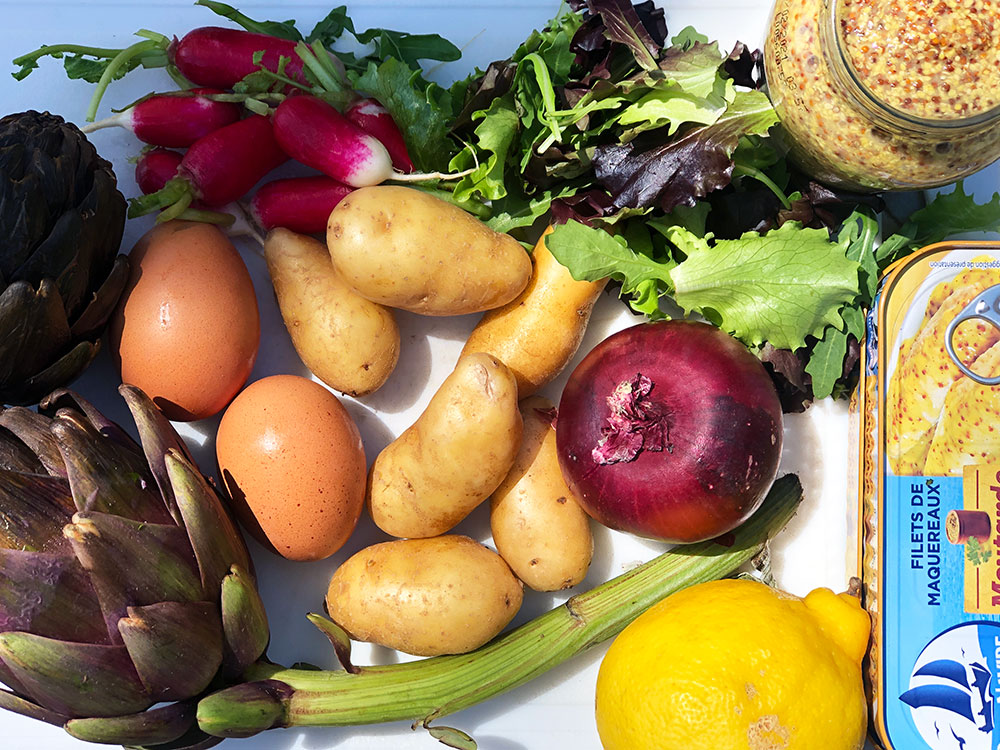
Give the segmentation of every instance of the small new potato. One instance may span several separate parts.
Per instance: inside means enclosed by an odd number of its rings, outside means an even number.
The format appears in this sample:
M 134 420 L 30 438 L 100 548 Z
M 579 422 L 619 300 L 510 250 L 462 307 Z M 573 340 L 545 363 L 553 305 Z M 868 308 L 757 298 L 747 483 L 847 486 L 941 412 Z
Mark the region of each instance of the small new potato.
M 370 471 L 366 503 L 377 526 L 390 535 L 407 538 L 436 536 L 452 529 L 493 492 L 510 469 L 519 448 L 523 422 L 518 410 L 516 381 L 509 368 L 491 355 L 474 353 L 461 358 L 416 422 L 379 454 Z
M 371 642 L 417 656 L 465 653 L 479 647 L 500 633 L 519 610 L 524 595 L 521 584 L 498 555 L 470 538 L 456 534 L 425 539 L 397 540 L 374 545 L 358 552 L 336 570 L 329 585 L 325 604 L 330 617 L 357 640 Z
M 391 310 L 356 294 L 341 278 L 334 268 L 326 247 L 316 239 L 278 227 L 269 233 L 264 244 L 264 253 L 282 317 L 297 353 L 311 372 L 332 388 L 354 397 L 368 394 L 379 388 L 389 377 L 398 361 L 400 346 L 399 330 Z
M 303 561 L 319 560 L 336 552 L 352 533 L 363 509 L 366 461 L 358 428 L 335 395 L 314 381 L 294 375 L 274 375 L 255 382 L 242 391 L 225 412 L 218 429 L 216 446 L 220 477 L 232 501 L 232 506 L 241 523 L 260 543 L 288 559 Z
M 567 269 L 556 260 L 545 244 L 545 236 L 552 231 L 549 227 L 533 249 L 533 272 L 528 284 L 518 297 L 502 307 L 487 312 L 470 335 L 463 349 L 463 353 L 478 351 L 491 353 L 510 367 L 517 379 L 520 399 L 530 396 L 556 377 L 575 355 L 583 338 L 594 305 L 607 283 L 607 278 L 594 282 L 575 280 Z
M 553 591 L 574 586 L 583 580 L 591 562 L 593 542 L 589 519 L 566 484 L 559 466 L 554 426 L 555 409 L 551 402 L 541 397 L 532 397 L 521 402 L 520 408 L 524 424 L 521 448 L 510 471 L 492 496 L 490 521 L 493 539 L 498 551 L 520 580 L 535 591 Z
M 383 185 L 358 189 L 342 200 L 331 213 L 327 230 L 327 242 L 332 261 L 347 283 L 359 294 L 380 304 L 430 316 L 456 315 L 479 312 L 506 304 L 524 290 L 531 273 L 531 260 L 519 243 L 506 234 L 497 233 L 462 209 L 424 192 L 409 187 Z

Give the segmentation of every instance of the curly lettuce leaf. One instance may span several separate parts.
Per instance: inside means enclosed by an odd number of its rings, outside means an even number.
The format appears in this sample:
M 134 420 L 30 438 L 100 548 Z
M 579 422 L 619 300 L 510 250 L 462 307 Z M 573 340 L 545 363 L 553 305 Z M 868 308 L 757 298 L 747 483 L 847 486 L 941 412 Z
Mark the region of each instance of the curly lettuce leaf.
M 546 238 L 546 246 L 555 258 L 569 270 L 574 279 L 592 281 L 610 277 L 621 282 L 624 295 L 647 290 L 649 282 L 670 284 L 669 272 L 674 261 L 660 262 L 631 248 L 624 238 L 613 236 L 604 230 L 588 227 L 579 222 L 571 221 L 556 227 Z
M 735 240 L 720 240 L 713 243 L 680 227 L 671 228 L 667 236 L 687 258 L 670 271 L 674 299 L 687 313 L 698 313 L 751 346 L 757 346 L 767 341 L 777 348 L 795 350 L 805 346 L 805 336 L 822 337 L 826 326 L 844 327 L 839 310 L 858 295 L 858 263 L 847 258 L 844 245 L 830 241 L 826 230 L 806 229 L 790 221 L 778 229 L 762 234 L 748 233 Z

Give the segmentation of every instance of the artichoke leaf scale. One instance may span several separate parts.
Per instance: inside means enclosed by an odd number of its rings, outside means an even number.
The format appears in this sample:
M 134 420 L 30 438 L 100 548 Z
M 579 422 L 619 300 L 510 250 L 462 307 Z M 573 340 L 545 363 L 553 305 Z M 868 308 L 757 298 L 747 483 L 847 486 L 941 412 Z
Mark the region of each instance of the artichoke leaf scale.
M 0 549 L 0 632 L 22 631 L 69 641 L 109 644 L 109 640 L 103 617 L 91 582 L 77 561 L 71 555 L 56 555 L 29 551 Z
M 67 467 L 69 483 L 78 509 L 110 513 L 133 520 L 160 523 L 172 521 L 156 488 L 144 457 L 136 447 L 122 444 L 100 433 L 96 427 L 77 412 L 58 414 L 51 427 Z
M 223 661 L 223 641 L 222 624 L 218 608 L 215 603 L 162 601 L 148 606 L 128 608 L 128 616 L 118 621 L 119 631 L 141 680 L 150 696 L 157 701 L 182 700 L 192 697 L 206 689 Z
M 0 425 L 9 431 L 25 446 L 32 452 L 49 475 L 67 478 L 67 471 L 56 441 L 49 428 L 51 420 L 35 411 L 22 407 L 12 407 L 0 412 Z
M 54 282 L 45 278 L 35 289 L 26 281 L 16 281 L 8 286 L 0 295 L 0 388 L 16 384 L 20 372 L 25 369 L 31 372 L 41 369 L 50 361 L 69 343 L 70 337 L 69 325 Z
M 8 471 L 0 471 L 0 548 L 41 551 L 59 554 L 71 552 L 63 536 L 63 528 L 70 515 L 72 503 L 65 480 L 45 475 L 24 474 Z
M 21 473 L 36 474 L 46 473 L 45 467 L 34 453 L 7 428 L 0 421 L 0 468 Z
M 71 717 L 94 716 L 113 716 L 141 711 L 153 704 L 142 685 L 125 647 L 63 641 L 23 632 L 0 633 L 0 658 L 31 697 L 41 706 Z

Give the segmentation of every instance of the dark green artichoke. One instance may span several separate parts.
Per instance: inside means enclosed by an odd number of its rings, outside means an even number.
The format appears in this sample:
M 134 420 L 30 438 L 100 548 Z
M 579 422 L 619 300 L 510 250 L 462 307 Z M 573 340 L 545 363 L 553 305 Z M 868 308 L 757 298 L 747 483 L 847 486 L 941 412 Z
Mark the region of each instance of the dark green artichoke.
M 146 746 L 168 743 L 169 748 L 207 747 L 216 742 L 195 727 L 194 701 L 207 690 L 229 685 L 263 654 L 269 637 L 266 617 L 251 574 L 247 549 L 216 491 L 200 473 L 174 429 L 142 391 L 124 384 L 120 389 L 135 419 L 141 446 L 79 396 L 58 390 L 42 402 L 38 413 L 19 406 L 0 412 L 0 679 L 12 692 L 0 690 L 0 706 L 65 727 L 69 733 L 84 740 Z M 147 711 L 155 703 L 170 703 Z
M 111 164 L 102 158 L 77 127 L 54 115 L 31 111 L 0 118 L 0 341 L 0 404 L 33 404 L 50 391 L 73 381 L 96 356 L 100 336 L 127 282 L 127 258 L 118 254 L 124 227 L 127 203 L 117 188 Z

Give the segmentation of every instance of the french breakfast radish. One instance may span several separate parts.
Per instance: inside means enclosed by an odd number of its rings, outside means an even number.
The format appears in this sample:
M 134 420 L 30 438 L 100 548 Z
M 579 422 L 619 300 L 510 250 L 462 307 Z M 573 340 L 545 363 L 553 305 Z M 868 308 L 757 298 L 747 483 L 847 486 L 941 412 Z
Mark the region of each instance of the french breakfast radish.
M 282 73 L 289 79 L 304 84 L 303 61 L 295 51 L 296 42 L 265 34 L 223 27 L 208 26 L 194 29 L 180 39 L 144 30 L 139 33 L 143 40 L 124 48 L 118 49 L 72 44 L 46 45 L 13 60 L 14 64 L 22 69 L 13 74 L 19 81 L 36 68 L 38 59 L 47 56 L 61 57 L 68 53 L 108 61 L 104 72 L 98 81 L 86 113 L 86 122 L 93 122 L 102 97 L 111 82 L 137 64 L 145 68 L 167 67 L 195 85 L 228 90 L 248 75 L 264 68 L 277 73 L 282 58 L 288 58 Z M 257 52 L 263 53 L 259 65 L 253 61 Z
M 137 185 L 143 194 L 148 195 L 161 190 L 167 182 L 176 176 L 183 157 L 181 153 L 164 148 L 158 147 L 144 152 L 139 157 L 136 163 L 135 176 Z
M 327 176 L 353 187 L 377 185 L 393 176 L 392 162 L 388 151 L 376 137 L 366 132 L 339 113 L 333 106 L 317 97 L 309 95 L 295 95 L 287 98 L 278 105 L 272 119 L 275 138 L 282 149 L 294 159 L 321 172 Z
M 414 165 L 410 157 L 401 131 L 389 111 L 377 100 L 370 98 L 357 99 L 344 113 L 348 120 L 377 138 L 388 151 L 395 169 L 401 172 L 414 172 Z
M 434 173 L 404 173 L 394 170 L 391 156 L 385 146 L 373 135 L 352 122 L 326 101 L 307 93 L 286 97 L 276 108 L 272 117 L 274 134 L 281 148 L 292 158 L 352 187 L 371 187 L 390 179 L 397 181 L 425 181 L 435 179 L 456 179 L 474 170 L 452 174 Z
M 194 201 L 213 207 L 222 206 L 243 196 L 265 175 L 288 159 L 275 140 L 270 121 L 263 116 L 254 115 L 212 132 L 194 143 L 183 156 L 176 177 L 157 193 L 130 201 L 129 216 L 140 216 L 159 209 L 166 209 L 160 219 L 166 220 L 180 214 Z
M 200 138 L 215 130 L 238 120 L 242 112 L 242 106 L 235 102 L 215 101 L 204 94 L 223 94 L 219 89 L 202 88 L 184 92 L 155 94 L 108 118 L 85 126 L 81 129 L 86 133 L 108 127 L 118 126 L 132 131 L 139 140 L 152 145 L 174 148 L 188 147 Z
M 354 189 L 327 176 L 310 176 L 275 180 L 260 187 L 249 203 L 249 212 L 255 223 L 266 231 L 280 227 L 302 234 L 317 234 L 325 232 L 330 214 L 336 205 Z
M 167 49 L 167 56 L 183 76 L 197 85 L 221 88 L 230 88 L 246 76 L 262 67 L 268 70 L 278 71 L 281 57 L 288 58 L 283 73 L 293 80 L 305 82 L 302 70 L 302 61 L 295 51 L 296 42 L 264 34 L 229 28 L 209 26 L 192 30 L 179 40 L 174 40 Z M 263 52 L 259 67 L 253 59 L 257 52 Z

